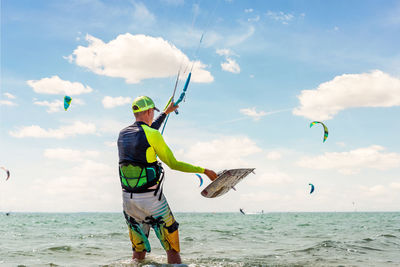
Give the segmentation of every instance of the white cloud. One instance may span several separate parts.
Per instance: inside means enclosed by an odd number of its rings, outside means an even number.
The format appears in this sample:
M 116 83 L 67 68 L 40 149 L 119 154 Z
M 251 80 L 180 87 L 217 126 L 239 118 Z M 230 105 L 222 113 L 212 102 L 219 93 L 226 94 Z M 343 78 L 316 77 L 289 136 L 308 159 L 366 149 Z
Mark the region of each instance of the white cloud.
M 33 137 L 34 138 L 54 138 L 61 139 L 72 136 L 90 134 L 94 134 L 96 131 L 96 126 L 92 123 L 85 123 L 78 121 L 65 126 L 62 126 L 57 129 L 50 129 L 46 130 L 37 125 L 28 126 L 22 127 L 18 130 L 9 132 L 10 135 L 17 138 Z
M 264 173 L 257 172 L 255 177 L 246 180 L 246 184 L 257 186 L 261 186 L 273 184 L 283 184 L 292 182 L 294 180 L 289 175 L 283 172 L 279 171 L 274 171 L 270 172 L 262 172 Z
M 262 111 L 257 112 L 256 109 L 257 108 L 252 107 L 254 108 L 250 108 L 240 109 L 240 113 L 241 113 L 247 116 L 251 117 L 255 120 L 259 120 L 259 119 L 267 114 L 266 112 Z
M 136 22 L 140 23 L 142 25 L 151 25 L 155 23 L 156 19 L 154 14 L 150 12 L 144 4 L 140 2 L 134 2 L 133 5 L 134 5 L 134 9 L 133 16 Z
M 333 80 L 320 84 L 316 90 L 303 90 L 298 98 L 300 102 L 300 107 L 294 109 L 293 114 L 315 120 L 324 120 L 331 119 L 340 111 L 348 108 L 363 107 L 391 107 L 400 105 L 400 79 L 391 76 L 376 69 L 370 73 L 354 74 L 345 74 L 335 77 Z
M 216 52 L 218 55 L 223 56 L 230 56 L 235 54 L 229 49 L 217 49 Z
M 294 15 L 289 13 L 285 13 L 281 11 L 280 12 L 276 12 L 268 11 L 266 15 L 270 18 L 277 21 L 282 23 L 283 24 L 287 24 L 292 20 L 294 19 Z
M 10 100 L 4 100 L 0 99 L 0 106 L 15 106 L 18 105 L 14 102 Z M 4 96 L 9 99 L 16 99 L 16 96 L 15 96 L 10 93 L 7 92 L 3 93 Z
M 361 186 L 360 188 L 362 191 L 362 193 L 369 197 L 373 197 L 386 195 L 387 189 L 382 185 L 376 185 L 371 187 Z
M 291 197 L 290 196 L 276 193 L 266 192 L 259 192 L 255 193 L 249 193 L 241 194 L 240 197 L 240 202 L 255 203 L 279 203 L 288 201 Z M 274 210 L 274 208 L 270 206 L 268 210 Z
M 96 158 L 101 154 L 99 153 L 101 152 L 88 150 L 84 151 L 76 150 L 65 148 L 56 148 L 54 149 L 47 149 L 44 151 L 44 155 L 46 158 L 65 161 L 78 162 L 85 160 L 87 158 Z
M 44 106 L 48 108 L 46 111 L 49 113 L 59 112 L 63 110 L 64 108 L 64 102 L 60 100 L 56 100 L 52 102 L 46 101 L 34 101 L 34 103 L 35 105 Z M 71 106 L 82 105 L 84 104 L 84 101 L 80 99 L 74 98 L 73 100 L 73 104 L 71 104 Z
M 385 26 L 387 25 L 392 26 L 396 26 L 400 25 L 400 15 L 399 17 L 400 11 L 400 5 L 397 1 L 396 3 L 398 4 L 391 6 L 391 8 L 386 11 L 388 12 L 385 12 L 385 16 L 383 18 L 382 22 Z
M 247 9 L 245 9 L 244 12 L 247 13 L 252 13 L 254 10 L 251 8 Z
M 108 147 L 115 148 L 117 148 L 117 142 L 115 141 L 107 141 L 103 143 Z
M 316 169 L 335 169 L 344 174 L 353 174 L 357 173 L 362 169 L 370 168 L 372 169 L 385 170 L 400 167 L 400 154 L 384 152 L 385 148 L 377 145 L 372 145 L 372 146 L 353 150 L 346 152 L 332 152 L 324 153 L 324 155 L 313 157 L 304 157 L 297 162 L 298 165 L 305 168 Z
M 390 187 L 394 189 L 400 189 L 400 182 L 394 182 L 390 184 Z
M 162 0 L 160 1 L 170 5 L 174 5 L 179 6 L 177 5 L 182 5 L 184 4 L 184 0 Z
M 346 147 L 346 143 L 342 142 L 336 142 L 337 145 L 341 147 Z
M 202 47 L 216 47 L 214 46 L 234 47 L 239 45 L 247 40 L 254 35 L 255 31 L 255 27 L 253 25 L 249 25 L 249 23 L 243 23 L 241 27 L 230 28 L 226 30 L 226 32 L 222 34 L 211 30 L 207 32 L 206 36 L 202 41 Z M 188 42 L 191 47 L 197 47 L 199 42 L 189 41 L 192 40 L 198 40 L 200 35 L 201 37 L 202 31 L 198 30 L 191 33 L 187 33 L 183 36 L 181 32 L 176 32 L 173 40 L 179 40 L 178 42 L 183 46 L 188 46 Z
M 262 149 L 257 146 L 256 143 L 247 137 L 240 137 L 228 136 L 206 142 L 198 142 L 192 145 L 186 153 L 182 153 L 183 155 L 193 161 L 206 166 L 210 165 L 216 168 L 227 168 L 231 167 L 234 168 L 240 166 L 244 167 L 251 164 L 253 162 L 247 162 L 246 157 L 262 152 Z
M 16 106 L 16 103 L 13 102 L 8 100 L 0 100 L 0 105 L 9 106 Z
M 117 97 L 105 96 L 102 101 L 103 106 L 106 108 L 113 108 L 118 106 L 122 106 L 127 104 L 131 104 L 132 100 L 132 98 L 130 97 L 123 97 L 121 96 Z
M 48 108 L 47 111 L 48 113 L 52 113 L 61 111 L 63 107 L 63 101 L 59 100 L 56 100 L 52 102 L 46 101 L 35 101 L 34 103 L 35 105 L 44 106 Z
M 95 121 L 91 121 L 97 125 L 98 130 L 101 134 L 105 133 L 104 134 L 112 136 L 117 137 L 121 129 L 122 129 L 128 126 L 127 122 L 122 122 L 115 119 L 107 118 L 100 118 Z M 130 112 L 132 121 L 129 123 L 132 124 L 135 120 L 134 116 L 132 112 Z
M 278 160 L 282 158 L 282 153 L 277 151 L 270 151 L 272 152 L 268 152 L 266 156 L 267 159 L 270 160 Z
M 56 160 L 54 167 L 58 171 L 53 173 L 51 177 L 47 177 L 35 179 L 31 185 L 30 192 L 40 192 L 40 197 L 31 200 L 35 205 L 30 209 L 44 211 L 98 211 L 117 210 L 120 205 L 120 200 L 114 197 L 120 194 L 120 188 L 117 175 L 114 168 L 110 164 L 106 164 L 88 159 L 83 159 L 83 161 L 74 163 L 74 168 L 60 166 Z M 51 203 L 42 204 L 42 208 L 39 207 L 43 199 L 52 199 Z M 64 204 L 60 208 L 60 203 Z M 48 163 L 53 165 L 52 161 Z M 38 196 L 33 193 L 34 196 Z
M 261 111 L 257 112 L 256 109 L 257 108 L 250 108 L 240 109 L 240 113 L 253 118 L 254 120 L 258 120 L 262 117 L 268 115 L 284 112 L 293 110 L 291 109 L 284 109 L 271 111 L 267 112 Z
M 14 99 L 17 97 L 15 96 L 10 93 L 7 92 L 2 94 L 9 99 Z
M 88 47 L 78 46 L 70 57 L 77 65 L 87 68 L 97 74 L 106 76 L 124 78 L 127 83 L 139 83 L 142 79 L 161 78 L 175 76 L 177 71 L 181 65 L 186 66 L 193 66 L 192 82 L 212 82 L 214 78 L 209 71 L 205 70 L 205 65 L 198 60 L 193 64 L 188 57 L 172 44 L 160 37 L 157 38 L 140 34 L 136 35 L 127 33 L 117 36 L 117 38 L 106 43 L 99 39 L 90 35 L 86 35 L 86 39 L 89 43 Z
M 258 22 L 260 20 L 260 16 L 258 15 L 254 17 L 248 19 L 249 22 Z
M 227 61 L 223 63 L 221 63 L 221 68 L 226 71 L 231 72 L 236 74 L 240 73 L 240 67 L 237 62 L 234 59 L 230 58 L 226 58 Z
M 198 3 L 194 3 L 192 6 L 192 11 L 193 15 L 191 16 L 193 16 L 192 23 L 193 24 L 197 17 L 200 13 L 201 9 L 200 11 L 200 5 Z
M 49 94 L 72 95 L 79 95 L 85 93 L 89 93 L 93 91 L 93 89 L 78 82 L 72 82 L 63 80 L 58 76 L 56 75 L 49 78 L 44 78 L 40 80 L 28 80 L 27 83 L 30 87 L 31 86 L 36 93 Z
M 237 35 L 232 35 L 224 38 L 222 39 L 226 40 L 226 45 L 229 46 L 234 46 L 242 43 L 245 41 L 253 35 L 255 31 L 255 27 L 253 25 L 249 25 L 251 26 L 248 26 L 247 30 L 245 33 Z
M 237 56 L 234 52 L 229 49 L 217 49 L 216 52 L 218 55 L 226 57 L 225 58 L 226 62 L 221 63 L 221 68 L 225 71 L 231 72 L 234 73 L 240 73 L 240 67 L 238 64 L 231 56 Z

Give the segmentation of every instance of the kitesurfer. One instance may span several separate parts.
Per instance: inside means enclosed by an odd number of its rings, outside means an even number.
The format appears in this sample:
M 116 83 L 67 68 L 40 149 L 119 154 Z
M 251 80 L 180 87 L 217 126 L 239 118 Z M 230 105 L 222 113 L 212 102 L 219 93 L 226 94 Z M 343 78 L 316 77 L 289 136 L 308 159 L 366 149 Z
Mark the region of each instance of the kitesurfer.
M 164 176 L 164 171 L 161 164 L 157 161 L 157 157 L 172 169 L 184 172 L 195 173 L 205 173 L 212 181 L 218 177 L 214 171 L 176 160 L 172 152 L 165 142 L 161 134 L 158 130 L 168 114 L 177 109 L 173 102 L 153 121 L 154 115 L 154 110 L 159 111 L 155 106 L 153 101 L 148 96 L 139 96 L 133 102 L 132 107 L 135 118 L 135 123 L 121 130 L 118 139 L 119 163 L 119 172 L 122 189 L 123 205 L 123 210 L 129 230 L 129 234 L 133 250 L 133 259 L 143 260 L 147 252 L 151 251 L 150 244 L 148 238 L 150 227 L 152 227 L 166 252 L 169 264 L 181 264 L 178 229 L 179 225 L 176 221 L 162 192 L 162 184 Z

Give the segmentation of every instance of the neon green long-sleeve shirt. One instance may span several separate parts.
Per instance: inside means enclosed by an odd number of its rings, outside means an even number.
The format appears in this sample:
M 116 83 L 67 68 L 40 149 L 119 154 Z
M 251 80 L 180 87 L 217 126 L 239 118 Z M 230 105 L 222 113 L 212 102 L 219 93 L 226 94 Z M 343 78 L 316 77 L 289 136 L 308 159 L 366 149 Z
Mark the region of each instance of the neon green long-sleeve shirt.
M 204 173 L 204 168 L 192 165 L 191 164 L 176 160 L 174 155 L 171 150 L 165 142 L 160 132 L 142 123 L 142 127 L 146 135 L 148 141 L 150 145 L 146 152 L 146 157 L 149 162 L 156 162 L 156 155 L 166 164 L 172 169 L 184 172 L 199 173 Z
M 157 157 L 172 169 L 184 172 L 197 173 L 204 173 L 204 168 L 180 161 L 176 160 L 175 156 L 164 140 L 161 134 L 157 129 L 159 127 L 151 127 L 144 123 L 139 121 L 130 126 L 127 127 L 121 131 L 118 140 L 119 158 L 120 163 L 125 162 L 135 162 L 145 164 L 154 163 L 157 161 Z M 161 123 L 157 123 L 157 125 Z

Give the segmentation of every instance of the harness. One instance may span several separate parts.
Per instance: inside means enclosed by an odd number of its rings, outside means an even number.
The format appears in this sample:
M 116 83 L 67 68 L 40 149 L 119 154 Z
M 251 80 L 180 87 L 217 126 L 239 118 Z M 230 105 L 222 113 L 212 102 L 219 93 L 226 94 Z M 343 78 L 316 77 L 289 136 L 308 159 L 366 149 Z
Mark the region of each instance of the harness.
M 162 184 L 164 177 L 164 170 L 161 163 L 157 162 L 150 165 L 146 165 L 134 162 L 124 162 L 119 164 L 119 173 L 121 185 L 124 191 L 130 193 L 141 193 L 155 191 L 153 195 L 156 195 L 160 189 L 160 193 L 159 200 L 161 199 L 162 191 Z M 148 189 L 155 185 L 159 185 L 154 189 Z

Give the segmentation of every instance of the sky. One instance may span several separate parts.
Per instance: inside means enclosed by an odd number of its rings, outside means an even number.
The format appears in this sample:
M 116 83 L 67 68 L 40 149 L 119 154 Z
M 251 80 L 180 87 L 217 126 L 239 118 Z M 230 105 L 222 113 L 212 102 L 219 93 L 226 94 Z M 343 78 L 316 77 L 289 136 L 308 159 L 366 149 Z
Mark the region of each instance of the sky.
M 164 0 L 145 1 L 77 0 L 55 1 L 1 0 L 0 165 L 10 170 L 11 178 L 5 182 L 5 172 L 0 173 L 0 211 L 59 212 L 120 212 L 122 208 L 121 190 L 118 173 L 118 152 L 116 144 L 119 131 L 134 122 L 131 106 L 133 99 L 146 94 L 162 109 L 172 94 L 179 69 L 180 73 L 177 96 L 181 93 L 188 72 L 192 69 L 192 79 L 178 115 L 171 114 L 163 136 L 178 160 L 220 172 L 225 169 L 252 167 L 255 171 L 224 196 L 212 199 L 203 198 L 200 193 L 210 181 L 203 175 L 204 185 L 199 188 L 199 180 L 194 174 L 172 171 L 166 166 L 165 194 L 174 212 L 237 212 L 241 208 L 248 212 L 400 211 L 400 49 L 400 1 L 314 1 Z M 310 128 L 311 121 L 323 121 L 329 130 L 329 137 L 323 143 L 323 128 L 318 124 Z M 66 112 L 62 106 L 65 94 L 72 97 L 71 106 Z M 315 191 L 311 195 L 309 182 L 315 185 Z

